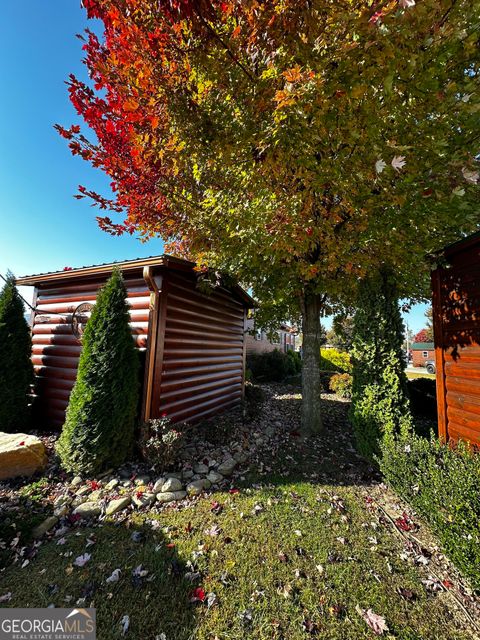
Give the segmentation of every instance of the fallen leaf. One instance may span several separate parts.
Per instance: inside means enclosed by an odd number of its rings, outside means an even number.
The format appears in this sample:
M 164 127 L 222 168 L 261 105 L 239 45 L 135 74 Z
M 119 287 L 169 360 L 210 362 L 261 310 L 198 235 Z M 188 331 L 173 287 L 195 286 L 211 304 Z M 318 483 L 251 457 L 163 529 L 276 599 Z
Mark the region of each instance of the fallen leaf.
M 84 554 L 79 556 L 75 559 L 73 564 L 78 567 L 82 567 L 91 559 L 91 555 L 87 553 Z
M 121 630 L 122 635 L 125 636 L 128 631 L 130 623 L 130 619 L 128 615 L 124 615 L 121 620 L 120 622 Z
M 114 583 L 118 581 L 120 577 L 121 571 L 120 569 L 115 569 L 110 576 L 106 579 L 106 583 Z
M 389 630 L 384 618 L 380 615 L 376 614 L 370 609 L 363 609 L 357 604 L 355 608 L 358 614 L 363 618 L 366 623 L 372 630 L 376 635 L 382 635 L 384 632 Z

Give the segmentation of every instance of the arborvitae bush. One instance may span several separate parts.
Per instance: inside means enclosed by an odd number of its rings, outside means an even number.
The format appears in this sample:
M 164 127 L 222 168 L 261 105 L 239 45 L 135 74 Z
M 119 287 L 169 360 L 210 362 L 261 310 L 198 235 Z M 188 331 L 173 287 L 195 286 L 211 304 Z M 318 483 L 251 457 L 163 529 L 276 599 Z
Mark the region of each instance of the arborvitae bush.
M 0 431 L 9 432 L 24 431 L 29 427 L 30 413 L 30 389 L 33 382 L 33 368 L 31 360 L 31 338 L 30 329 L 24 315 L 24 306 L 16 288 L 14 276 L 9 273 L 6 279 L 7 281 L 0 294 Z
M 407 382 L 402 355 L 403 325 L 399 308 L 397 292 L 393 276 L 389 270 L 384 269 L 361 282 L 355 318 L 355 326 L 352 350 L 353 376 L 351 418 L 359 451 L 368 458 L 373 459 L 380 453 L 380 443 L 383 437 L 388 438 L 396 432 L 408 430 L 411 424 L 411 417 L 407 389 Z
M 57 445 L 57 450 L 65 469 L 78 473 L 94 474 L 109 467 L 114 467 L 124 462 L 132 450 L 139 395 L 139 359 L 129 324 L 129 313 L 126 299 L 127 293 L 120 270 L 115 270 L 106 285 L 99 291 L 94 309 L 85 329 L 76 382 L 71 394 L 64 426 Z

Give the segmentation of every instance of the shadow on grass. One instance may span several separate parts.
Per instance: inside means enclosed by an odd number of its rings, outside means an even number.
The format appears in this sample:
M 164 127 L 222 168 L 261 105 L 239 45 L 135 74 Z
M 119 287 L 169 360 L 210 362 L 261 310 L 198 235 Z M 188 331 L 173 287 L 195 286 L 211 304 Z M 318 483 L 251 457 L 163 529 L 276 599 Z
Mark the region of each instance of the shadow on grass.
M 112 640 L 122 637 L 122 620 L 129 616 L 128 637 L 153 639 L 164 633 L 166 637 L 184 640 L 191 638 L 195 624 L 196 609 L 207 605 L 190 602 L 197 583 L 184 577 L 195 572 L 195 566 L 189 567 L 178 557 L 175 545 L 171 545 L 162 530 L 143 525 L 129 527 L 127 523 L 116 525 L 109 522 L 90 527 L 72 528 L 64 536 L 65 542 L 58 537 L 45 541 L 31 565 L 21 570 L 18 565 L 11 566 L 3 572 L 1 589 L 12 593 L 11 601 L 1 606 L 14 607 L 74 607 L 95 607 L 97 614 L 97 637 L 102 640 Z M 75 566 L 75 558 L 88 553 L 91 557 L 82 567 Z M 116 569 L 120 570 L 118 581 L 106 581 Z

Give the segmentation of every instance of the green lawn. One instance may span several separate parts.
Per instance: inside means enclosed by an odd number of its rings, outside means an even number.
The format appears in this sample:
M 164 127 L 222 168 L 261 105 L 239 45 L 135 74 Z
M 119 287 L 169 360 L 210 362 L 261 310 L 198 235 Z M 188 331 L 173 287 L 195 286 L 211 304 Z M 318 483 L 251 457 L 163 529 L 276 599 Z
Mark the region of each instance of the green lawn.
M 379 484 L 375 474 L 350 449 L 351 436 L 345 421 L 346 404 L 325 397 L 325 436 L 303 443 L 297 434 L 299 397 L 284 389 L 267 400 L 263 415 L 255 419 L 274 421 L 281 417 L 285 426 L 276 446 L 259 453 L 235 493 L 224 492 L 205 496 L 184 509 L 168 508 L 159 513 L 137 512 L 122 522 L 105 522 L 89 527 L 78 525 L 65 534 L 65 544 L 57 544 L 58 538 L 46 541 L 25 568 L 10 564 L 0 576 L 0 596 L 7 591 L 13 595 L 6 606 L 96 606 L 99 640 L 122 638 L 120 621 L 127 614 L 131 622 L 125 637 L 154 640 L 164 633 L 166 640 L 299 640 L 303 639 L 348 640 L 376 637 L 356 608 L 369 609 L 384 618 L 389 630 L 382 637 L 409 640 L 459 640 L 475 637 L 473 628 L 451 597 L 456 587 L 456 574 L 443 563 L 443 575 L 428 551 L 394 526 L 393 520 L 405 509 L 396 496 Z M 210 602 L 190 602 L 196 587 L 211 595 Z M 453 583 L 432 590 L 432 573 Z M 84 567 L 73 566 L 73 560 L 85 552 L 92 555 Z M 105 582 L 115 569 L 121 569 L 119 582 L 109 584 Z M 430 537 L 422 524 L 414 538 Z M 378 507 L 379 503 L 392 515 L 392 520 Z M 132 540 L 134 532 L 141 533 L 139 541 Z

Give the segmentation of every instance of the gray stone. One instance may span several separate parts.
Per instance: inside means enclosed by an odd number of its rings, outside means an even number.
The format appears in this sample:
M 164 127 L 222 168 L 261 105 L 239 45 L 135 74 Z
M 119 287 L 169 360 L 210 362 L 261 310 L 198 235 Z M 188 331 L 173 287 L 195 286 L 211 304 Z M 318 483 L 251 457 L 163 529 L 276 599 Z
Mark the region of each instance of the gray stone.
M 199 463 L 194 465 L 193 469 L 196 474 L 207 474 L 209 469 L 208 466 L 202 463 Z
M 125 480 L 121 482 L 123 488 L 128 488 L 132 486 L 132 482 L 129 480 Z
M 58 519 L 67 515 L 69 511 L 69 505 L 65 504 L 63 504 L 54 509 L 54 517 L 55 515 Z
M 236 452 L 233 456 L 234 459 L 240 464 L 241 464 L 245 463 L 248 459 L 248 455 L 242 452 Z
M 169 472 L 167 473 L 166 474 L 166 478 L 174 478 L 181 479 L 182 477 L 182 472 Z
M 47 458 L 45 446 L 41 440 L 34 436 L 21 433 L 10 434 L 4 433 L 0 433 L 0 480 L 14 478 L 20 476 L 29 476 L 45 467 L 47 462 Z
M 193 470 L 189 469 L 182 471 L 182 479 L 185 480 L 189 480 L 193 477 L 194 473 Z
M 172 492 L 164 492 L 157 494 L 157 501 L 164 504 L 184 499 L 187 495 L 187 491 L 176 491 Z
M 91 491 L 90 487 L 88 486 L 83 486 L 76 492 L 76 496 L 80 496 L 78 497 L 84 496 L 90 493 Z
M 32 536 L 36 539 L 40 538 L 44 535 L 56 525 L 58 521 L 58 517 L 54 516 L 49 516 L 51 517 L 46 518 L 43 522 L 33 529 Z
M 72 497 L 66 494 L 64 494 L 57 497 L 54 502 L 54 507 L 58 508 L 59 507 L 64 505 L 68 505 L 72 503 Z
M 208 473 L 207 478 L 207 480 L 211 482 L 213 484 L 215 484 L 219 482 L 224 479 L 223 475 L 213 470 L 212 470 Z
M 74 511 L 74 515 L 78 515 L 83 518 L 87 518 L 99 516 L 101 513 L 101 505 L 96 502 L 89 501 L 83 503 L 76 507 Z
M 155 494 L 151 493 L 145 493 L 137 495 L 136 494 L 132 496 L 132 502 L 139 508 L 147 506 L 151 504 L 155 501 Z
M 124 469 L 120 469 L 118 473 L 119 473 L 120 478 L 126 479 L 130 479 L 132 475 L 132 474 L 131 470 L 123 468 Z
M 82 484 L 83 480 L 80 476 L 75 476 L 72 481 L 70 486 L 74 488 Z
M 192 482 L 187 485 L 186 489 L 188 494 L 192 496 L 200 495 L 204 490 L 210 488 L 211 484 L 208 480 L 204 479 L 200 479 Z
M 227 477 L 231 476 L 237 464 L 236 460 L 232 458 L 230 458 L 225 461 L 219 465 L 217 471 L 222 474 L 222 475 Z
M 130 496 L 125 496 L 120 498 L 112 500 L 108 503 L 106 510 L 106 515 L 112 515 L 128 507 L 131 501 Z
M 171 477 L 166 480 L 162 487 L 162 493 L 180 491 L 184 488 L 183 487 L 182 482 L 177 478 Z
M 111 491 L 116 488 L 119 485 L 120 481 L 116 478 L 112 478 L 105 486 L 105 490 L 107 491 Z
M 97 489 L 90 494 L 89 498 L 88 498 L 90 502 L 95 502 L 99 500 L 100 500 L 103 495 L 103 490 L 101 489 Z
M 150 476 L 148 475 L 140 475 L 135 478 L 135 485 L 147 485 L 150 481 Z
M 153 487 L 153 493 L 155 494 L 159 494 L 157 493 L 161 492 L 163 485 L 164 484 L 166 479 L 163 477 L 156 479 L 154 486 Z

